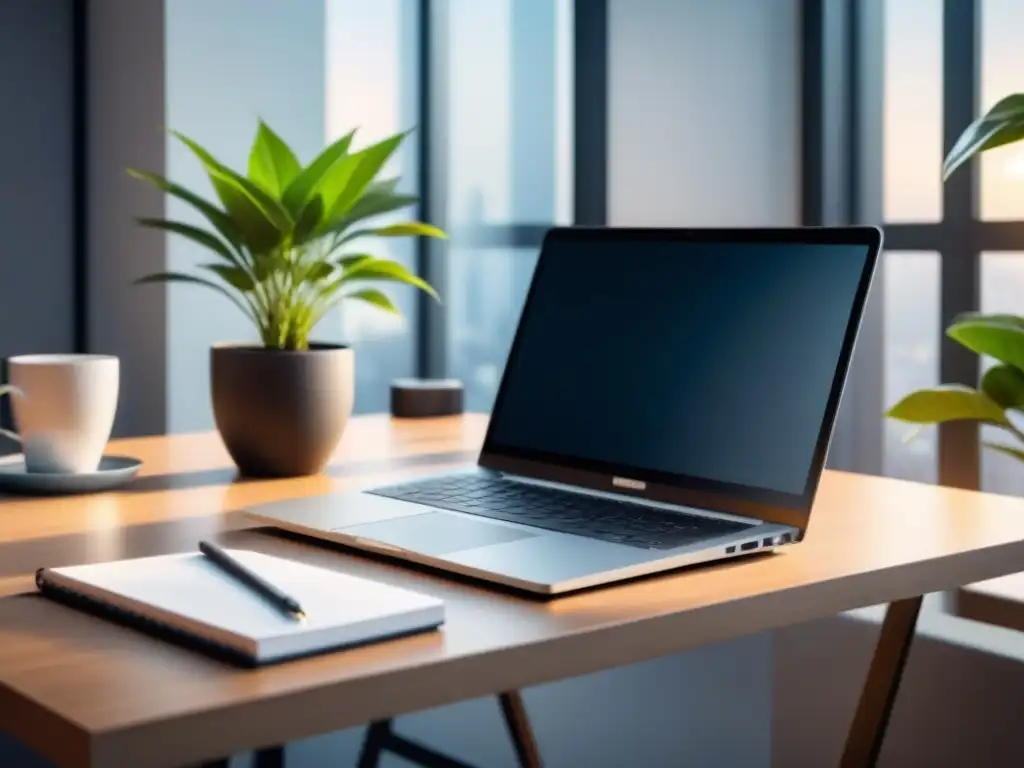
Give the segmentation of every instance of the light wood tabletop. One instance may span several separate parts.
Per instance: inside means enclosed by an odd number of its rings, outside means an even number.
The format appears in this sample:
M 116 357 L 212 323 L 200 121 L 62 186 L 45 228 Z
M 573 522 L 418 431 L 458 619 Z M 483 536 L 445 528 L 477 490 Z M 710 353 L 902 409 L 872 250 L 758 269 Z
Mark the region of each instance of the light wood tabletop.
M 487 425 L 484 416 L 468 416 L 415 422 L 365 416 L 352 421 L 330 469 L 321 477 L 292 480 L 237 480 L 216 434 L 189 435 L 117 441 L 109 452 L 137 456 L 146 462 L 140 478 L 120 492 L 70 498 L 0 499 L 0 611 L 0 726 L 62 766 L 180 766 L 470 698 L 600 670 L 865 606 L 952 588 L 1017 571 L 1024 565 L 1024 500 L 833 472 L 823 478 L 806 541 L 778 553 L 665 575 L 546 601 L 493 591 L 474 584 L 251 529 L 240 511 L 255 502 L 328 493 L 345 487 L 450 468 L 473 461 Z M 199 538 L 213 535 L 235 547 L 246 547 L 417 589 L 445 599 L 448 619 L 441 631 L 251 671 L 238 669 L 32 595 L 31 572 L 37 568 L 193 549 Z

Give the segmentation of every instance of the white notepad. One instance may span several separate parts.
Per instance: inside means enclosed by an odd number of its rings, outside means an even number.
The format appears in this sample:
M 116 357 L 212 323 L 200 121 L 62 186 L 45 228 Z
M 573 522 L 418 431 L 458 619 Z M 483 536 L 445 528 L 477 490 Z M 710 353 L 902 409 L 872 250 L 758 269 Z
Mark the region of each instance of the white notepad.
M 232 556 L 278 589 L 300 601 L 307 617 L 301 623 L 284 615 L 220 569 L 200 553 L 152 557 L 98 564 L 39 570 L 36 581 L 43 594 L 165 635 L 169 630 L 179 640 L 195 639 L 209 650 L 220 650 L 240 662 L 257 665 L 434 628 L 444 622 L 444 606 L 441 600 L 370 580 L 251 551 L 227 550 Z

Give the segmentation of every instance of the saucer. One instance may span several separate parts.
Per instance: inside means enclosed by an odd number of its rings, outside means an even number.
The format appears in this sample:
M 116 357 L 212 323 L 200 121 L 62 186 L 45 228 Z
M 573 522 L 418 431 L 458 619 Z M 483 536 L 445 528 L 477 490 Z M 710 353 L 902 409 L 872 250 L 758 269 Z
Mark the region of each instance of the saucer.
M 141 460 L 125 456 L 103 456 L 95 472 L 71 474 L 55 473 L 31 473 L 26 471 L 23 454 L 0 457 L 0 491 L 23 494 L 53 495 L 90 493 L 108 490 L 121 486 L 134 478 L 142 464 Z

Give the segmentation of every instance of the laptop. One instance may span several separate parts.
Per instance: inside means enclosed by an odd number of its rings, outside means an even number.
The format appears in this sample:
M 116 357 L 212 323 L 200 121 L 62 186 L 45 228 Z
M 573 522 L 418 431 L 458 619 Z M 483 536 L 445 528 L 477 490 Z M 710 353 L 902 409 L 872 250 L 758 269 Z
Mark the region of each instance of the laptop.
M 494 404 L 487 434 L 475 467 L 336 495 L 273 502 L 246 510 L 258 523 L 534 593 L 553 595 L 692 565 L 743 557 L 793 546 L 805 535 L 881 243 L 881 232 L 876 228 L 697 229 L 554 228 L 544 240 Z

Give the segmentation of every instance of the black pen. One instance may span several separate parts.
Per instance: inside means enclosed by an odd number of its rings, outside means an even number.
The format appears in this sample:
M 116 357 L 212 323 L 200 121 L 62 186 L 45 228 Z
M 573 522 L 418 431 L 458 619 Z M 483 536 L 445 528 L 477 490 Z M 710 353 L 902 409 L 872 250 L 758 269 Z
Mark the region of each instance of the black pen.
M 207 541 L 199 541 L 199 551 L 223 571 L 245 585 L 280 611 L 292 618 L 300 621 L 305 618 L 305 614 L 300 604 L 293 598 L 285 594 L 253 572 L 221 548 Z

